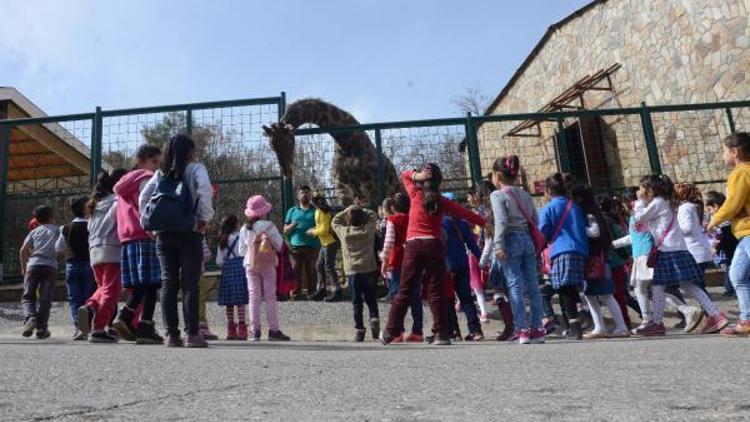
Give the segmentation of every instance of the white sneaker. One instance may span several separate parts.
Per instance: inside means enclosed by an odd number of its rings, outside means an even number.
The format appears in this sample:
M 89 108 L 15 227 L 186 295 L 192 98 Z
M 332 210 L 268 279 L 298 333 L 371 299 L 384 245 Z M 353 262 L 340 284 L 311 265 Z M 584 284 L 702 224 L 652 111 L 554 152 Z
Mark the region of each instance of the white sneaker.
M 703 310 L 697 307 L 690 306 L 685 309 L 683 313 L 686 321 L 684 331 L 685 333 L 689 333 L 695 330 L 699 325 L 703 318 L 704 314 Z

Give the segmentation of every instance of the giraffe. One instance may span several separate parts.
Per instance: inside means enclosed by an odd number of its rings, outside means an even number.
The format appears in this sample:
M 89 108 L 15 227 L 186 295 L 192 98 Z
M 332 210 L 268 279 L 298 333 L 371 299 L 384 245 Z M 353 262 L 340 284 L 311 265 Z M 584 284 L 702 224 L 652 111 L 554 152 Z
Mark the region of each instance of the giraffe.
M 335 142 L 333 165 L 333 173 L 336 195 L 343 206 L 351 205 L 355 198 L 359 198 L 370 206 L 377 205 L 379 197 L 378 184 L 378 162 L 377 151 L 366 132 L 362 131 L 329 133 Z M 304 124 L 311 123 L 324 128 L 358 125 L 359 123 L 351 114 L 331 104 L 319 99 L 301 99 L 289 105 L 280 121 L 269 126 L 263 126 L 264 132 L 269 138 L 269 144 L 276 155 L 283 174 L 288 180 L 292 180 L 294 172 L 294 155 L 295 147 L 294 130 Z M 401 189 L 400 180 L 392 163 L 388 158 L 384 156 L 385 197 L 391 196 Z

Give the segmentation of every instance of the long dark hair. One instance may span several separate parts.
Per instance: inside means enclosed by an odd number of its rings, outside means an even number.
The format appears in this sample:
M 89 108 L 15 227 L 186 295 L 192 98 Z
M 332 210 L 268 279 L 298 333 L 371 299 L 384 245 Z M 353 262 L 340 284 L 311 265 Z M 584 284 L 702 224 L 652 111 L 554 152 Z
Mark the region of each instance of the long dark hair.
M 421 183 L 422 190 L 424 195 L 423 205 L 429 214 L 434 216 L 439 214 L 441 211 L 441 198 L 440 187 L 443 177 L 442 172 L 438 165 L 434 163 L 429 163 L 423 167 L 425 168 L 429 168 L 432 175 L 430 179 Z
M 641 186 L 651 191 L 655 197 L 661 197 L 668 202 L 674 207 L 675 203 L 674 185 L 669 177 L 665 175 L 649 175 L 642 178 L 640 182 Z
M 164 176 L 179 179 L 183 177 L 191 155 L 195 149 L 195 143 L 191 137 L 185 134 L 178 134 L 170 139 L 165 151 L 165 158 L 161 165 L 161 171 Z
M 220 226 L 220 235 L 219 242 L 220 248 L 225 249 L 229 247 L 229 239 L 230 235 L 236 231 L 239 226 L 239 222 L 238 217 L 232 214 L 229 214 L 222 219 Z
M 321 193 L 316 192 L 311 198 L 311 202 L 314 207 L 325 213 L 331 213 L 331 208 L 326 199 L 324 195 Z
M 602 251 L 606 253 L 609 250 L 613 240 L 612 232 L 610 226 L 610 221 L 606 219 L 597 202 L 595 194 L 592 188 L 585 185 L 579 184 L 572 188 L 571 193 L 571 197 L 579 206 L 586 215 L 593 215 L 600 229 L 600 236 L 597 240 L 601 242 Z
M 127 172 L 126 169 L 115 169 L 111 174 L 105 171 L 104 171 L 99 175 L 98 180 L 91 197 L 86 204 L 86 214 L 89 216 L 93 215 L 95 209 L 98 202 L 110 195 L 113 194 L 113 189 L 116 184 Z
M 143 162 L 148 160 L 154 157 L 162 154 L 161 149 L 153 145 L 149 144 L 142 144 L 137 150 L 135 156 L 136 162 L 133 167 L 134 170 L 139 162 Z

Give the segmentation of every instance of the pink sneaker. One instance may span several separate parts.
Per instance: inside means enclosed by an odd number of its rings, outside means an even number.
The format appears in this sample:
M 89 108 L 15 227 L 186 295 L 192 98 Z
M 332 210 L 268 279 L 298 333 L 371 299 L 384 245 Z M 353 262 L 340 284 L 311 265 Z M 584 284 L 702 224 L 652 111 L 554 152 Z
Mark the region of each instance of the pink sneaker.
M 424 341 L 424 336 L 422 335 L 412 333 L 410 334 L 404 338 L 404 342 L 411 343 L 423 343 Z
M 666 331 L 663 323 L 655 323 L 650 321 L 643 327 L 638 327 L 635 334 L 648 337 L 651 336 L 666 336 Z
M 402 333 L 401 335 L 397 336 L 392 339 L 391 343 L 403 343 L 404 341 L 404 334 Z
M 530 344 L 531 340 L 530 335 L 530 330 L 528 329 L 522 329 L 517 332 L 517 333 L 519 344 Z
M 702 334 L 712 334 L 716 333 L 720 331 L 728 325 L 728 321 L 726 317 L 722 311 L 720 314 L 713 317 L 707 317 L 704 325 L 700 332 Z
M 738 320 L 737 324 L 724 328 L 721 332 L 722 335 L 728 337 L 747 337 L 750 333 L 750 320 Z
M 530 331 L 530 343 L 533 344 L 541 344 L 545 343 L 546 330 L 543 328 L 535 328 Z

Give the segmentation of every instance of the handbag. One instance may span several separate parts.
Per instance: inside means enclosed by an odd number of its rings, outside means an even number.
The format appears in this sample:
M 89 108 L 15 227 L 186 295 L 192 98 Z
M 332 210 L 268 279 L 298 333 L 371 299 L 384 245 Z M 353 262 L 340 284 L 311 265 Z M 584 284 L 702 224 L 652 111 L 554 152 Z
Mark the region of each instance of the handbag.
M 675 220 L 675 216 L 673 215 L 672 219 L 669 224 L 667 228 L 658 240 L 654 245 L 649 252 L 647 259 L 647 268 L 654 268 L 658 259 L 659 251 L 658 249 L 664 241 L 666 237 L 671 230 Z
M 513 199 L 521 213 L 522 213 L 527 223 L 528 229 L 534 245 L 536 254 L 540 256 L 547 246 L 547 240 L 530 217 L 529 213 L 523 207 L 520 200 L 515 192 L 511 189 L 503 189 L 502 191 L 507 194 Z
M 573 201 L 569 200 L 566 208 L 560 221 L 557 226 L 552 238 L 550 239 L 549 244 L 542 252 L 541 269 L 542 274 L 549 274 L 551 271 L 551 261 L 550 252 L 551 246 L 554 242 L 558 236 L 561 230 L 563 225 L 566 220 L 573 205 Z

